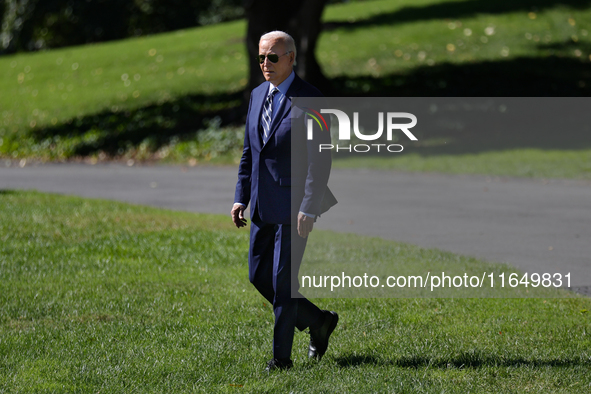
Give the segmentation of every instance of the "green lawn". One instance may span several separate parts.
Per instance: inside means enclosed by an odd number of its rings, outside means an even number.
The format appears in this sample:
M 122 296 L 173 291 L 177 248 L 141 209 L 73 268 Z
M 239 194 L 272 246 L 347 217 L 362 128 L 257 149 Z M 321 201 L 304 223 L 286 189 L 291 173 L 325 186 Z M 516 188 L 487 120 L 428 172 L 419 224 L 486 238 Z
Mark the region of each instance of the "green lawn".
M 591 179 L 591 149 L 573 150 L 548 150 L 532 148 L 514 148 L 505 150 L 477 153 L 453 154 L 443 154 L 424 156 L 417 153 L 402 155 L 394 159 L 357 157 L 334 161 L 333 166 L 337 168 L 370 168 L 384 170 L 413 171 L 420 172 L 462 174 L 484 174 L 498 176 L 551 178 Z
M 410 72 L 424 65 L 431 66 L 446 64 L 463 65 L 489 61 L 508 61 L 528 57 L 540 59 L 556 55 L 578 59 L 589 64 L 591 52 L 591 10 L 580 1 L 566 1 L 561 3 L 542 1 L 533 6 L 526 2 L 501 0 L 490 2 L 467 0 L 440 1 L 436 0 L 402 1 L 377 0 L 331 6 L 325 13 L 325 21 L 335 24 L 334 29 L 325 31 L 318 49 L 318 55 L 327 74 L 332 77 L 369 75 L 377 77 L 389 74 Z M 578 88 L 585 88 L 586 83 Z
M 4 191 L 0 198 L 0 392 L 28 393 L 33 392 L 124 392 L 269 392 L 356 392 L 439 393 L 496 392 L 581 393 L 590 391 L 591 303 L 588 298 L 476 299 L 317 299 L 322 306 L 339 312 L 341 319 L 326 355 L 320 363 L 306 361 L 307 334 L 296 334 L 293 357 L 296 365 L 290 372 L 267 375 L 261 371 L 271 354 L 272 309 L 248 282 L 246 263 L 248 231 L 233 229 L 228 217 L 175 212 L 111 202 L 43 194 Z M 382 258 L 446 265 L 492 267 L 489 263 L 387 241 L 369 242 L 355 252 L 360 256 L 380 251 Z M 351 248 L 353 237 L 318 231 L 314 237 L 330 241 L 336 250 Z
M 240 124 L 219 126 L 226 119 L 235 119 L 246 83 L 245 20 L 220 24 L 164 34 L 101 44 L 0 57 L 0 158 L 10 159 L 63 160 L 85 157 L 90 162 L 114 158 L 142 160 L 161 160 L 178 163 L 235 162 L 241 151 Z M 534 5 L 517 0 L 480 1 L 408 0 L 370 0 L 328 6 L 323 17 L 325 25 L 318 44 L 317 57 L 338 96 L 589 96 L 591 92 L 591 9 L 581 1 L 567 0 L 559 3 L 543 0 Z M 589 178 L 588 158 L 591 153 L 590 141 L 566 143 L 558 136 L 561 148 L 537 145 L 502 147 L 474 156 L 439 152 L 420 163 L 426 155 L 406 157 L 390 162 L 363 161 L 363 165 L 416 171 L 473 172 L 517 176 Z

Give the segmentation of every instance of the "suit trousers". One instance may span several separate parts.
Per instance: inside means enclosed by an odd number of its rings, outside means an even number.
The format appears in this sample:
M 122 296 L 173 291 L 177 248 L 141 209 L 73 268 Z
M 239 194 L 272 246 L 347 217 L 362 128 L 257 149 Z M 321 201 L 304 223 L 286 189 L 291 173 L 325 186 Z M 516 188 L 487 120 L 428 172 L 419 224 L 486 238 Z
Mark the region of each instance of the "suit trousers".
M 317 326 L 323 320 L 323 313 L 317 306 L 305 298 L 292 298 L 291 288 L 299 289 L 299 284 L 297 276 L 304 252 L 307 240 L 297 235 L 297 227 L 287 224 L 271 224 L 262 222 L 255 212 L 251 222 L 249 261 L 249 280 L 255 287 L 273 306 L 275 318 L 273 337 L 273 358 L 283 359 L 291 357 L 295 326 L 301 331 L 311 326 Z M 294 271 L 293 279 L 291 273 L 293 267 Z

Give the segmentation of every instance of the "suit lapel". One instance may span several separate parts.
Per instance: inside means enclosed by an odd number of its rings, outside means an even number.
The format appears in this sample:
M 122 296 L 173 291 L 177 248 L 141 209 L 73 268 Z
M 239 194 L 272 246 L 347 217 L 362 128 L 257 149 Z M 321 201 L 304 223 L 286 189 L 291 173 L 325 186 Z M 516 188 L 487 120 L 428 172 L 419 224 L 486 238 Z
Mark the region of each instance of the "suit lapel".
M 277 108 L 277 112 L 273 117 L 270 133 L 268 141 L 270 141 L 273 135 L 276 131 L 283 120 L 290 114 L 291 110 L 291 97 L 297 96 L 297 92 L 300 88 L 301 82 L 300 84 L 301 79 L 296 74 L 282 102 Z M 262 104 L 261 106 L 261 112 L 262 110 Z

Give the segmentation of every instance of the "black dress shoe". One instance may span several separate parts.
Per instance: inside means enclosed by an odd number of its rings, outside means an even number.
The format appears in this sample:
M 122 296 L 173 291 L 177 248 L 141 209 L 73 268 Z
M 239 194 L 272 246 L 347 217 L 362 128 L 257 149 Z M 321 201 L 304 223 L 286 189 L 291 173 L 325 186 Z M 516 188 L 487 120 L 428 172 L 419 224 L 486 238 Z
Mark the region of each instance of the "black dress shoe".
M 325 315 L 324 321 L 321 327 L 315 330 L 310 330 L 310 340 L 308 356 L 320 360 L 327 350 L 330 336 L 334 330 L 338 322 L 338 316 L 336 312 L 328 311 L 323 311 Z
M 274 358 L 269 361 L 265 370 L 266 371 L 268 372 L 276 370 L 289 370 L 293 365 L 293 364 L 292 360 L 288 359 L 278 359 Z

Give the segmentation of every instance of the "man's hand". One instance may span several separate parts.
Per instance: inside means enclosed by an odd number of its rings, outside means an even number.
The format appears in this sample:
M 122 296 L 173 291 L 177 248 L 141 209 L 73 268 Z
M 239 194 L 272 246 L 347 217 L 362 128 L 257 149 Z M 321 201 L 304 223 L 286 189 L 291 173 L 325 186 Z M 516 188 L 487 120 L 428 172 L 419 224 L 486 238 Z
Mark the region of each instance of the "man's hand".
M 314 223 L 314 219 L 311 217 L 304 215 L 301 211 L 298 215 L 298 220 L 297 225 L 298 235 L 303 238 L 307 238 L 310 232 L 312 231 Z
M 245 206 L 237 203 L 235 203 L 232 208 L 231 212 L 231 216 L 234 224 L 235 224 L 237 228 L 240 228 L 246 226 L 247 221 L 244 217 Z

